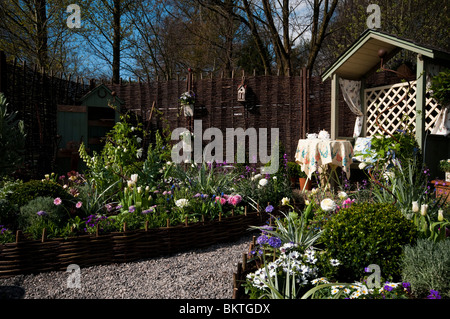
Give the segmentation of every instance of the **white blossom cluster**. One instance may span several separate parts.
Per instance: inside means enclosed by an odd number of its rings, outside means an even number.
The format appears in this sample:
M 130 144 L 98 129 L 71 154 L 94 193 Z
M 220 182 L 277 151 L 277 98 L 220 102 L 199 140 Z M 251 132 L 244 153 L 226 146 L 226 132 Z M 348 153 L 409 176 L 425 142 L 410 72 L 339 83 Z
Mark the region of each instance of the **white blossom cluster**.
M 274 278 L 281 272 L 282 272 L 291 276 L 296 275 L 296 282 L 301 285 L 307 284 L 311 279 L 316 277 L 318 269 L 315 265 L 317 261 L 314 249 L 307 249 L 303 254 L 294 249 L 299 245 L 291 243 L 287 243 L 280 247 L 281 254 L 279 258 L 274 261 L 269 263 L 264 267 L 259 269 L 255 272 L 247 275 L 247 279 L 257 288 L 264 289 L 268 287 L 266 283 L 268 282 L 269 278 Z

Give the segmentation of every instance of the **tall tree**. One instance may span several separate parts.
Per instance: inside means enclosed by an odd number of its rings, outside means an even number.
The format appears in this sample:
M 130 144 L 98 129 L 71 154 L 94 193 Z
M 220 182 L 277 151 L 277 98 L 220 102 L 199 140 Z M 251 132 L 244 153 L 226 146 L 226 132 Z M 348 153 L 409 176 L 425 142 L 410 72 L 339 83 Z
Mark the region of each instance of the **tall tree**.
M 380 6 L 381 14 L 381 26 L 380 30 L 385 32 L 417 42 L 424 45 L 428 45 L 439 48 L 445 51 L 450 51 L 450 35 L 448 31 L 448 26 L 450 23 L 450 18 L 448 1 L 430 0 L 400 0 L 396 1 L 382 0 L 375 2 Z M 336 9 L 336 14 L 330 23 L 327 37 L 320 55 L 320 67 L 325 68 L 341 54 L 346 48 L 352 44 L 367 27 L 366 21 L 369 14 L 366 11 L 368 5 L 374 2 L 369 0 L 341 0 Z M 409 52 L 401 52 L 399 56 L 404 62 L 415 64 L 415 56 L 411 56 Z
M 64 71 L 66 66 L 66 57 L 67 51 L 65 47 L 65 42 L 69 34 L 68 28 L 61 17 L 67 5 L 68 1 L 40 0 L 11 0 L 0 2 L 0 49 L 6 52 L 9 56 L 13 56 L 28 62 L 36 64 L 40 69 L 52 69 L 58 71 Z
M 306 42 L 311 47 L 306 51 L 309 55 L 307 61 L 306 67 L 312 71 L 316 58 L 326 35 L 326 30 L 339 0 L 299 0 L 295 1 L 289 0 L 265 0 L 259 1 L 243 0 L 241 1 L 236 1 L 236 9 L 234 14 L 242 23 L 248 27 L 252 35 L 259 53 L 262 63 L 267 71 L 270 73 L 269 60 L 265 54 L 269 46 L 275 57 L 277 64 L 277 68 L 281 74 L 288 74 L 292 71 L 293 49 L 296 41 L 300 39 L 311 38 Z M 196 0 L 205 7 L 218 12 L 223 12 L 225 8 L 225 1 L 215 0 Z M 266 40 L 267 36 L 270 45 Z M 300 41 L 304 45 L 305 41 Z

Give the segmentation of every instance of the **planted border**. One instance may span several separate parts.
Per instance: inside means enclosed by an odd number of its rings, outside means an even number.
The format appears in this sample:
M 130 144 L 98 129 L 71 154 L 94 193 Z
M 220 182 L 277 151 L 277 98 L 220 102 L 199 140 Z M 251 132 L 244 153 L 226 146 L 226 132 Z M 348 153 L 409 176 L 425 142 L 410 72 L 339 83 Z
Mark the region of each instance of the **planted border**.
M 14 243 L 8 243 L 0 246 L 0 277 L 8 277 L 23 274 L 37 273 L 51 271 L 66 270 L 70 264 L 76 264 L 81 267 L 118 263 L 129 262 L 172 254 L 188 250 L 202 248 L 221 242 L 236 240 L 248 232 L 249 226 L 262 225 L 269 218 L 269 214 L 262 212 L 252 212 L 244 215 L 232 216 L 218 220 L 178 226 L 143 229 L 96 235 L 83 235 L 69 238 L 47 239 L 43 236 L 42 240 L 21 240 L 19 232 Z

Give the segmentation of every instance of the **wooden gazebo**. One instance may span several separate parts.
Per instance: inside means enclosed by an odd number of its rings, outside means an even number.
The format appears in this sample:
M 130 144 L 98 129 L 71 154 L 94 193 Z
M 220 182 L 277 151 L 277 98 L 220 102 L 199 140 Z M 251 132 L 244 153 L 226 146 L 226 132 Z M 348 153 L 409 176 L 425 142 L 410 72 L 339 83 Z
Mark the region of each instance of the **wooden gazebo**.
M 427 85 L 432 77 L 445 68 L 450 67 L 450 53 L 446 52 L 389 34 L 375 30 L 368 29 L 330 66 L 322 74 L 322 81 L 331 78 L 331 130 L 330 134 L 332 139 L 341 138 L 338 134 L 339 105 L 338 101 L 345 81 L 357 84 L 352 87 L 354 103 L 347 100 L 351 99 L 344 94 L 344 99 L 357 117 L 355 128 L 354 138 L 359 137 L 371 136 L 381 132 L 377 131 L 378 124 L 383 125 L 383 130 L 393 132 L 405 123 L 411 125 L 414 129 L 417 141 L 422 148 L 426 148 L 428 153 L 432 152 L 430 148 L 438 150 L 437 158 L 450 158 L 450 139 L 444 135 L 432 138 L 433 128 L 443 108 L 427 94 Z M 416 54 L 416 73 L 415 80 L 410 83 L 406 82 L 375 88 L 366 89 L 366 79 L 381 68 L 388 61 L 402 50 L 406 50 Z M 390 106 L 398 101 L 400 96 L 407 96 L 403 103 L 383 114 L 376 125 L 374 120 L 380 112 L 385 112 Z

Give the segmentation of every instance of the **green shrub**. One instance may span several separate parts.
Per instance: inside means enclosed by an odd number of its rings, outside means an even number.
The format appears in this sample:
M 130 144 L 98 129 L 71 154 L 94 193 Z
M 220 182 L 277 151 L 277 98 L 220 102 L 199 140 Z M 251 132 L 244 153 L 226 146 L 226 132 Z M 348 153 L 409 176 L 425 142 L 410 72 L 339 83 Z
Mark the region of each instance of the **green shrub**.
M 342 264 L 338 276 L 341 281 L 355 280 L 364 277 L 364 268 L 372 264 L 377 264 L 380 268 L 384 278 L 398 279 L 401 274 L 400 263 L 403 246 L 415 242 L 417 235 L 416 228 L 412 221 L 406 219 L 396 207 L 391 204 L 364 204 L 354 204 L 348 208 L 342 209 L 325 224 L 323 239 L 326 248 L 333 258 L 338 259 Z
M 40 180 L 32 180 L 22 184 L 18 184 L 14 189 L 12 193 L 8 194 L 7 198 L 11 203 L 19 207 L 26 205 L 30 201 L 38 197 L 50 197 L 55 198 L 59 197 L 63 200 L 63 204 L 68 203 L 66 202 L 74 199 L 62 186 L 55 182 L 48 180 L 38 181 Z
M 415 245 L 406 245 L 404 248 L 404 253 L 402 257 L 402 279 L 410 283 L 412 293 L 417 297 L 423 298 L 427 296 L 431 289 L 439 291 L 442 297 L 450 298 L 450 240 L 448 239 L 436 243 L 427 239 L 419 239 Z
M 25 205 L 21 207 L 20 212 L 18 215 L 18 224 L 19 228 L 25 231 L 35 223 L 43 218 L 36 214 L 40 211 L 44 211 L 47 215 L 47 220 L 57 226 L 60 227 L 64 226 L 68 221 L 69 215 L 67 211 L 64 207 L 60 205 L 58 206 L 53 203 L 54 199 L 51 197 L 37 197 L 29 202 Z

